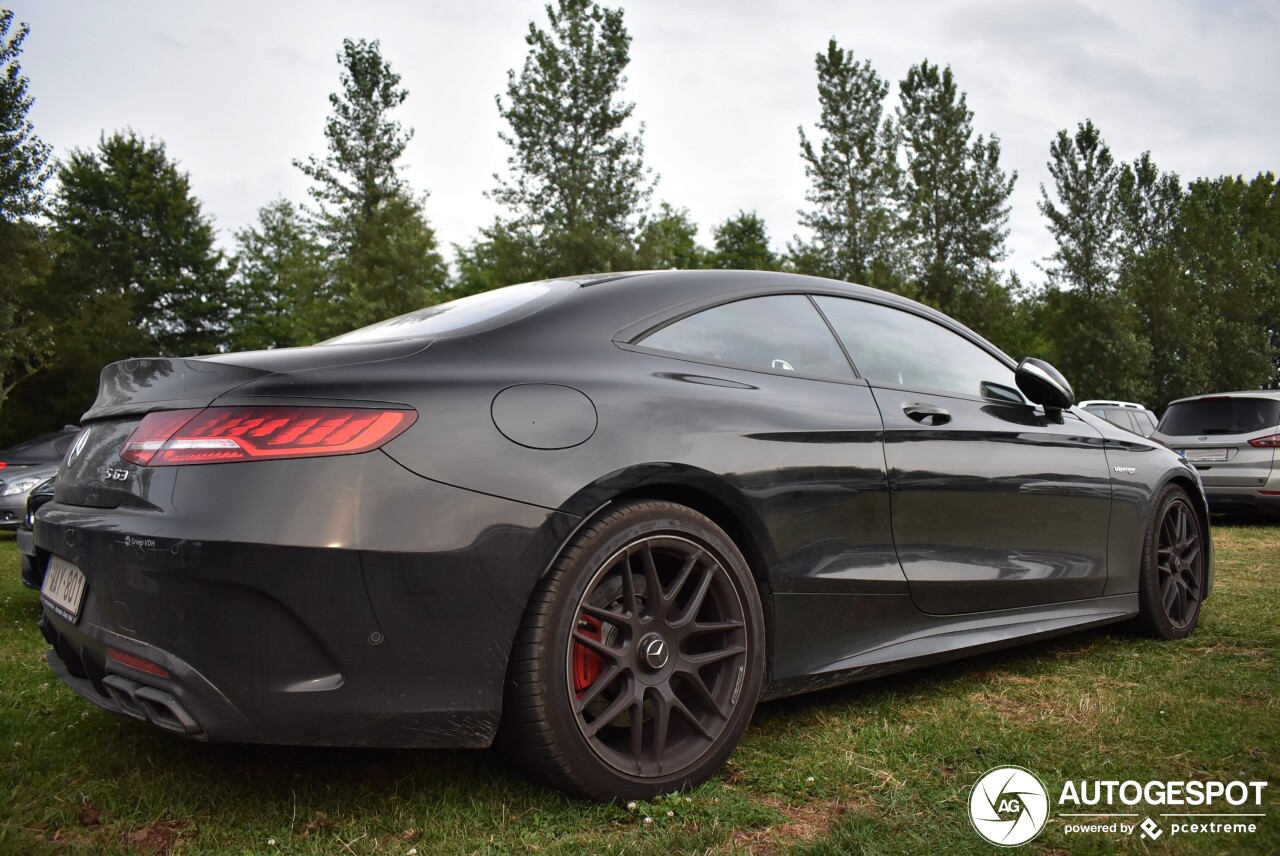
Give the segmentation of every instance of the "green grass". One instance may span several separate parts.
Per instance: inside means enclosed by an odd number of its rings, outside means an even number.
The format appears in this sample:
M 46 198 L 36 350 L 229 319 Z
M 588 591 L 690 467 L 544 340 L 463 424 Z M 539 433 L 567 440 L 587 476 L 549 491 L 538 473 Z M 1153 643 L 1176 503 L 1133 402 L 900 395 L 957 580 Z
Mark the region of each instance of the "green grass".
M 991 853 L 970 827 L 966 808 L 969 789 L 981 773 L 996 765 L 1017 764 L 1037 772 L 1054 796 L 1066 779 L 1252 779 L 1272 782 L 1259 833 L 1245 838 L 1164 838 L 1155 846 L 1133 837 L 1066 835 L 1058 817 L 1023 852 L 1280 852 L 1280 702 L 1280 526 L 1216 527 L 1217 582 L 1198 629 L 1187 641 L 1160 643 L 1103 629 L 891 678 L 763 705 L 722 775 L 696 790 L 629 809 L 577 801 L 529 784 L 492 752 L 327 750 L 201 745 L 99 711 L 59 684 L 42 660 L 45 645 L 35 628 L 39 597 L 18 584 L 18 555 L 10 536 L 0 537 L 0 815 L 0 852 L 28 854 L 73 852 L 362 854 L 451 853 L 813 853 Z

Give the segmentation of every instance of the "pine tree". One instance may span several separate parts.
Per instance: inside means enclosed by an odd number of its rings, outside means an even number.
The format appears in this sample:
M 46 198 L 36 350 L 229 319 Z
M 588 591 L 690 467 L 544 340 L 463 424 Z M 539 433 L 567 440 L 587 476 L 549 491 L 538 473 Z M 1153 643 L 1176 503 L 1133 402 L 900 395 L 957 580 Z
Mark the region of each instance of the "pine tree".
M 506 98 L 497 97 L 499 115 L 509 123 L 510 132 L 499 135 L 513 150 L 508 159 L 509 174 L 490 195 L 510 212 L 499 232 L 485 232 L 486 239 L 502 243 L 505 234 L 516 244 L 536 252 L 532 262 L 542 277 L 632 268 L 635 238 L 650 194 L 649 173 L 643 164 L 642 125 L 635 134 L 624 129 L 634 112 L 634 103 L 618 100 L 625 83 L 631 38 L 624 27 L 622 9 L 606 9 L 588 0 L 560 0 L 547 6 L 548 26 L 544 29 L 530 22 L 526 41 L 530 49 L 520 73 L 509 71 Z M 498 281 L 512 278 L 498 273 Z
M 942 69 L 925 61 L 911 68 L 900 86 L 901 106 L 895 113 L 906 165 L 902 196 L 905 209 L 905 240 L 910 256 L 908 267 L 921 300 L 967 323 L 981 322 L 984 291 L 996 278 L 994 266 L 1005 257 L 1009 198 L 1017 173 L 1007 176 L 999 164 L 1001 149 L 997 136 L 973 138 L 972 113 L 967 107 L 965 94 L 958 89 L 949 67 Z
M 800 213 L 800 224 L 813 233 L 810 242 L 797 238 L 789 250 L 801 272 L 875 286 L 901 289 L 897 274 L 901 265 L 895 239 L 900 217 L 895 201 L 900 180 L 893 124 L 882 117 L 889 84 L 876 73 L 869 61 L 856 62 L 852 51 L 844 50 L 831 38 L 826 53 L 816 54 L 820 116 L 817 127 L 820 140 L 818 147 L 799 129 L 801 153 L 810 187 L 805 199 L 814 207 Z
M 328 282 L 320 298 L 330 311 L 314 317 L 307 337 L 320 339 L 439 301 L 448 274 L 432 231 L 423 214 L 424 197 L 414 195 L 397 166 L 412 135 L 389 115 L 404 102 L 408 92 L 400 86 L 400 77 L 381 56 L 379 42 L 345 40 L 339 55 L 341 91 L 330 95 L 332 114 L 325 126 L 328 154 L 293 163 L 314 183 L 309 192 L 319 209 L 311 213 L 316 234 L 330 260 Z

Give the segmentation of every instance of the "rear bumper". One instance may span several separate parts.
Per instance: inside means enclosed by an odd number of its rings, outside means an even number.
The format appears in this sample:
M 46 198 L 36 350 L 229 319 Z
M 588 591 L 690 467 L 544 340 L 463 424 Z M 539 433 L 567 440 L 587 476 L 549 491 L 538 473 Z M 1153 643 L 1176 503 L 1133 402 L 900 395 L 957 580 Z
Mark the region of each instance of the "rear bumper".
M 1254 510 L 1253 511 L 1280 511 L 1280 494 L 1267 495 L 1252 487 L 1222 487 L 1205 484 L 1205 493 L 1211 511 L 1218 512 Z M 1263 490 L 1280 491 L 1280 485 L 1269 485 Z
M 198 739 L 272 744 L 440 747 L 487 746 L 499 721 L 507 656 L 528 597 L 556 547 L 577 522 L 573 517 L 424 480 L 376 453 L 328 461 L 318 476 L 315 460 L 188 468 L 175 505 L 193 516 L 130 508 L 98 509 L 49 503 L 37 518 L 35 539 L 41 569 L 52 552 L 80 567 L 88 583 L 75 624 L 45 608 L 41 627 L 52 647 L 49 663 L 67 684 L 98 706 Z M 241 491 L 283 518 L 273 531 L 254 510 L 216 499 L 228 495 L 209 482 L 238 467 Z M 311 484 L 371 485 L 355 499 L 340 487 L 299 492 L 295 470 L 306 467 Z M 130 665 L 134 658 L 160 668 L 164 675 Z

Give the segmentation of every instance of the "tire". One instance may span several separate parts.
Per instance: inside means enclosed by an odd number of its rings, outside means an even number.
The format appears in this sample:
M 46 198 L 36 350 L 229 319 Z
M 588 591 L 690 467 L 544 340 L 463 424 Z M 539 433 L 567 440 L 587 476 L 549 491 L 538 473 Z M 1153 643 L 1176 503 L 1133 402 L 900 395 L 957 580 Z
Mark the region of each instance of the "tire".
M 1205 535 L 1202 523 L 1187 492 L 1177 485 L 1169 485 L 1160 494 L 1145 535 L 1139 585 L 1139 612 L 1134 626 L 1145 635 L 1167 640 L 1185 638 L 1197 624 L 1206 588 Z
M 750 719 L 761 690 L 764 667 L 764 630 L 759 595 L 744 557 L 730 538 L 708 518 L 686 507 L 664 501 L 633 501 L 614 507 L 582 529 L 535 590 L 518 631 L 507 673 L 500 743 L 512 761 L 534 779 L 570 793 L 600 800 L 647 798 L 701 783 L 716 772 L 737 744 Z

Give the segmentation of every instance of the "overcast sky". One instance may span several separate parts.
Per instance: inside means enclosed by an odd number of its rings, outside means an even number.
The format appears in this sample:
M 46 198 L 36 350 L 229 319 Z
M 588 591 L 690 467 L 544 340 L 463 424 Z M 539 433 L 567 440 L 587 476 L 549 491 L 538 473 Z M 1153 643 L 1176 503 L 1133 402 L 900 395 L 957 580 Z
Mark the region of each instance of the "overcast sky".
M 1053 248 L 1036 205 L 1053 134 L 1092 117 L 1118 159 L 1131 160 L 1147 149 L 1161 167 L 1191 178 L 1280 169 L 1280 4 L 1255 0 L 1083 2 L 772 2 L 753 0 L 627 0 L 625 21 L 633 40 L 626 92 L 645 128 L 646 163 L 660 178 L 654 198 L 688 208 L 708 246 L 712 227 L 743 208 L 763 215 L 777 250 L 793 236 L 806 189 L 796 127 L 818 120 L 814 57 L 832 36 L 896 85 L 920 59 L 951 66 L 974 114 L 974 131 L 1001 138 L 1005 170 L 1017 172 L 1007 266 L 1039 282 L 1034 263 Z M 523 64 L 528 21 L 545 22 L 542 4 L 531 0 L 308 2 L 23 0 L 9 6 L 32 27 L 21 62 L 36 100 L 32 113 L 37 133 L 59 154 L 95 145 L 101 132 L 129 128 L 166 143 L 229 247 L 231 233 L 255 221 L 257 209 L 279 196 L 303 202 L 308 185 L 291 160 L 324 152 L 323 126 L 340 73 L 335 56 L 344 37 L 377 39 L 410 95 L 396 117 L 416 131 L 405 156 L 413 188 L 431 192 L 426 211 L 443 244 L 470 241 L 498 210 L 483 195 L 508 157 L 493 96 L 505 90 L 507 71 Z

